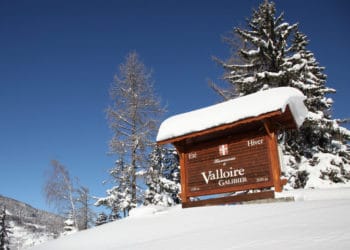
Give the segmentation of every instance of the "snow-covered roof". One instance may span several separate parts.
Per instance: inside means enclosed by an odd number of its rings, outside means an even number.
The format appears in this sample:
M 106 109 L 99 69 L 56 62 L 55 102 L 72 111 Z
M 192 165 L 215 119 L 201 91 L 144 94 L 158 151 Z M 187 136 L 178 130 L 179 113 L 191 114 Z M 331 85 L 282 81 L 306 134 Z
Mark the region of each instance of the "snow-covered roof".
M 271 112 L 280 110 L 284 112 L 288 106 L 291 112 L 295 122 L 298 127 L 302 124 L 307 114 L 307 109 L 303 102 L 306 97 L 297 89 L 289 87 L 279 87 L 262 91 L 203 108 L 189 112 L 173 116 L 163 121 L 159 129 L 157 137 L 157 141 L 163 141 L 196 132 L 202 131 L 222 125 L 233 123 L 247 118 L 256 117 Z

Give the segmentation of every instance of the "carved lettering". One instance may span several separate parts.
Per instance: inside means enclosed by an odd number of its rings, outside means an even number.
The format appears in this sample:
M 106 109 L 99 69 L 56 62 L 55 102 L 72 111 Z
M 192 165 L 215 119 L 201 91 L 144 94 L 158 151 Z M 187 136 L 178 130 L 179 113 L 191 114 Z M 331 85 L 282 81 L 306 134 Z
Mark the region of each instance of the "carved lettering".
M 240 178 L 224 179 L 219 180 L 218 183 L 219 186 L 231 185 L 236 184 L 243 183 L 247 182 L 247 178 L 245 177 L 240 177 Z
M 223 159 L 216 159 L 214 160 L 214 164 L 224 163 L 229 161 L 233 161 L 236 160 L 236 157 L 229 157 L 231 158 Z
M 248 140 L 247 143 L 248 147 L 256 146 L 258 145 L 262 145 L 264 141 L 263 139 L 257 139 L 259 140 L 252 139 L 250 140 Z
M 201 176 L 202 175 L 205 182 L 206 184 L 210 183 L 208 182 L 214 180 L 226 179 L 235 177 L 239 176 L 243 176 L 245 173 L 245 169 L 241 168 L 237 169 L 233 169 L 232 166 L 229 170 L 217 169 L 214 171 L 201 172 Z

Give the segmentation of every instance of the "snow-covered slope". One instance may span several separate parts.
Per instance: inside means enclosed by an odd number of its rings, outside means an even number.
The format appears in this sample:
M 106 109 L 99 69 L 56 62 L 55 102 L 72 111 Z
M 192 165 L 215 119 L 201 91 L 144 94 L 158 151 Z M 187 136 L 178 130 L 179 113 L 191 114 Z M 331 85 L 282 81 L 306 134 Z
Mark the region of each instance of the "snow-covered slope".
M 6 217 L 11 227 L 12 234 L 9 235 L 10 239 L 10 249 L 25 249 L 55 238 L 62 232 L 64 218 L 54 214 L 34 208 L 31 206 L 22 202 L 6 197 L 0 195 L 0 210 L 5 206 L 7 215 Z
M 36 246 L 32 250 L 91 249 L 190 249 L 336 249 L 350 249 L 350 218 L 348 214 L 350 210 L 350 189 L 334 189 L 330 190 L 307 190 L 286 192 L 279 195 L 286 196 L 295 196 L 296 202 L 223 206 L 183 209 L 179 206 L 168 209 L 157 207 L 144 207 L 133 210 L 129 218 L 100 226 Z

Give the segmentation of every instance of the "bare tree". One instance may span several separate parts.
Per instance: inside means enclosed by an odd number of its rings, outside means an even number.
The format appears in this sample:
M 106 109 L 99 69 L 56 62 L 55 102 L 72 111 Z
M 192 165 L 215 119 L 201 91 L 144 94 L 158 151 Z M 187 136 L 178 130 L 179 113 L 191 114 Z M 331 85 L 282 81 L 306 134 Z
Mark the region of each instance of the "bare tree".
M 52 167 L 47 175 L 45 184 L 44 189 L 44 193 L 47 203 L 55 206 L 58 211 L 63 212 L 63 211 L 67 212 L 68 211 L 71 215 L 75 225 L 77 229 L 78 227 L 77 218 L 76 201 L 74 184 L 70 177 L 69 172 L 66 167 L 56 160 L 52 160 L 51 165 Z
M 116 154 L 120 157 L 124 157 L 128 162 L 126 164 L 128 169 L 130 169 L 131 200 L 132 206 L 136 206 L 137 200 L 137 190 L 136 179 L 138 171 L 146 166 L 148 152 L 155 140 L 155 133 L 157 128 L 159 115 L 166 111 L 161 107 L 159 99 L 154 94 L 151 77 L 151 73 L 140 60 L 136 52 L 132 52 L 127 55 L 125 63 L 121 64 L 119 68 L 119 73 L 115 75 L 114 81 L 110 89 L 110 93 L 113 103 L 107 110 L 107 114 L 110 126 L 115 134 L 110 142 L 110 148 L 111 152 Z
M 95 215 L 93 211 L 90 208 L 90 203 L 91 197 L 89 193 L 89 189 L 87 187 L 81 186 L 77 189 L 77 196 L 78 194 L 77 200 L 77 204 L 78 208 L 77 213 L 79 230 L 83 230 L 88 229 L 95 219 Z

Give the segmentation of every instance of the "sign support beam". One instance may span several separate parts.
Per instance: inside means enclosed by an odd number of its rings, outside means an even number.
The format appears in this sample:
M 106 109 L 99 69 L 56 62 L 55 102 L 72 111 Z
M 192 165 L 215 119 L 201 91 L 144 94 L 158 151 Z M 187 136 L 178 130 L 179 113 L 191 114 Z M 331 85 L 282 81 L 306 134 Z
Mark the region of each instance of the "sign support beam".
M 283 185 L 287 183 L 285 181 L 280 179 L 281 173 L 280 169 L 280 164 L 278 154 L 277 138 L 275 133 L 271 128 L 271 124 L 268 120 L 263 120 L 264 127 L 268 135 L 269 140 L 268 141 L 271 157 L 270 156 L 271 162 L 272 174 L 274 186 L 276 192 L 282 192 L 283 188 Z
M 187 187 L 186 185 L 187 181 L 187 173 L 185 167 L 185 158 L 186 156 L 184 150 L 180 145 L 176 144 L 174 144 L 179 156 L 180 170 L 180 175 L 182 180 L 181 183 L 181 191 L 180 195 L 182 203 L 184 203 L 188 202 Z

